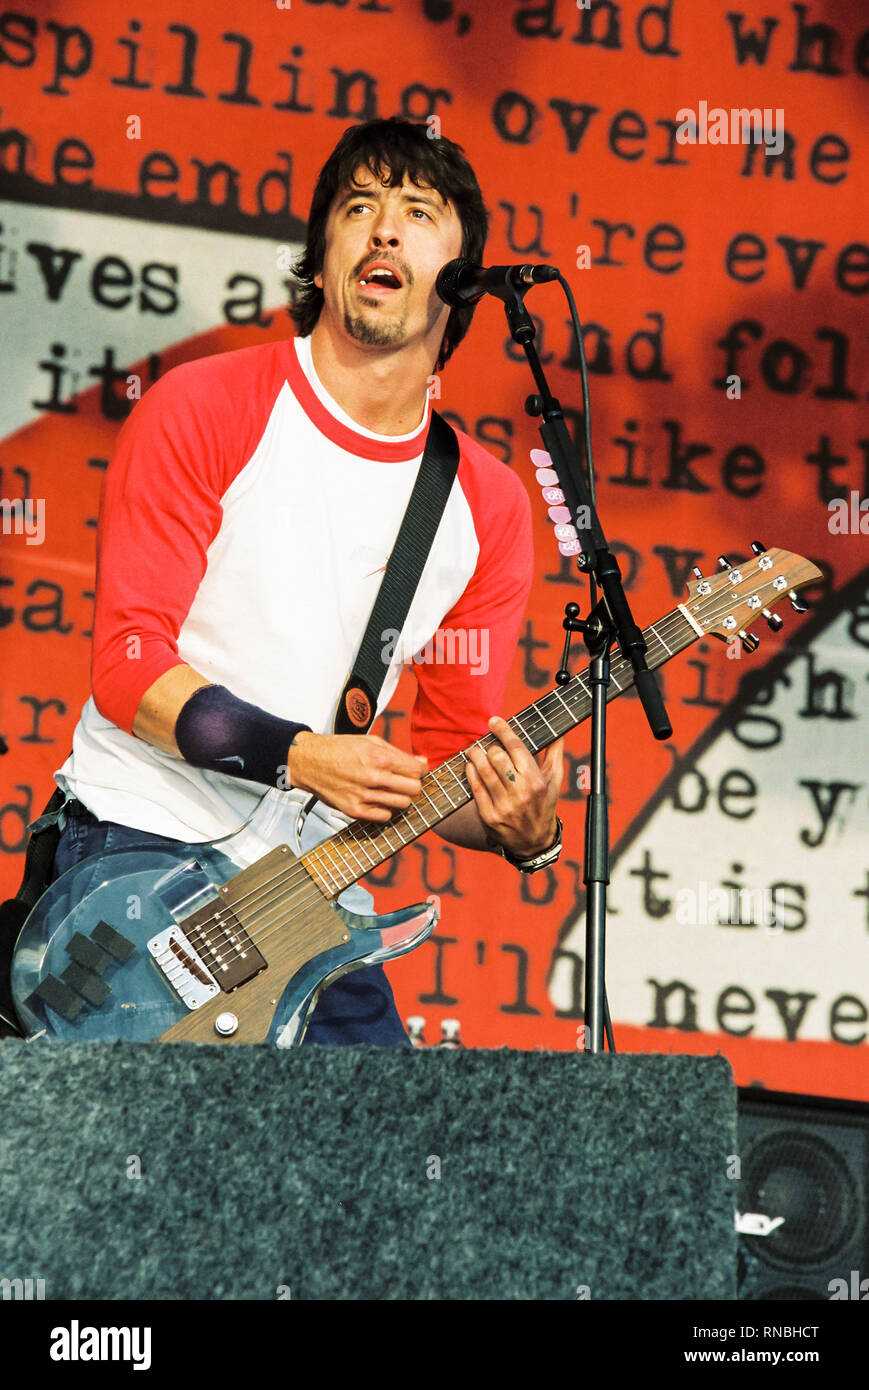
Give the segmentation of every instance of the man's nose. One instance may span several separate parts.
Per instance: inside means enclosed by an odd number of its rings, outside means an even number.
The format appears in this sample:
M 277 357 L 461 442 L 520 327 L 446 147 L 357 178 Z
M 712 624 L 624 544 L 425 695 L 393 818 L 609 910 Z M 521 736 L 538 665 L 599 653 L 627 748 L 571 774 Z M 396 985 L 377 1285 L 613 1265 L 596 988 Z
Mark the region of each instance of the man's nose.
M 372 230 L 371 238 L 373 246 L 379 248 L 385 246 L 398 247 L 400 243 L 399 229 L 395 213 L 387 208 L 383 208 Z

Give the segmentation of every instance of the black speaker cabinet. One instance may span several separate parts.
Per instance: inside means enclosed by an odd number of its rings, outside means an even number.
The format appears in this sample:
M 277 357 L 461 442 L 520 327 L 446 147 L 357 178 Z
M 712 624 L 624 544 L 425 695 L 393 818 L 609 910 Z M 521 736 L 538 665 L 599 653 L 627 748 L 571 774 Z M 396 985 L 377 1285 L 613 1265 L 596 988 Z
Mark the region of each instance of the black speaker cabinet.
M 866 1210 L 869 1197 L 869 1104 L 774 1092 L 754 1087 L 739 1091 L 738 1121 L 741 1174 L 737 1201 L 741 1230 L 738 1278 L 739 1298 L 747 1301 L 859 1299 L 869 1301 L 869 1229 Z

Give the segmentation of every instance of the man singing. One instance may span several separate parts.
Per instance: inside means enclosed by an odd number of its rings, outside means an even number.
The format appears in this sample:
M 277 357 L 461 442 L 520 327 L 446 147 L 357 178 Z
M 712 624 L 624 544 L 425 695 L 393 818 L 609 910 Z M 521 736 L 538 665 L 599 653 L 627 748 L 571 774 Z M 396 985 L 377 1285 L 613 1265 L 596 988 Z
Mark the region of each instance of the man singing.
M 303 825 L 302 851 L 357 817 L 383 824 L 420 794 L 422 774 L 489 732 L 497 736 L 490 750 L 472 749 L 466 773 L 474 798 L 442 822 L 436 832 L 453 845 L 504 853 L 517 866 L 558 844 L 563 740 L 534 757 L 494 711 L 500 709 L 532 578 L 531 508 L 521 483 L 510 470 L 461 432 L 458 472 L 378 701 L 378 714 L 388 705 L 402 671 L 401 653 L 418 653 L 440 629 L 487 633 L 487 664 L 415 662 L 418 687 L 411 721 L 411 755 L 372 735 L 333 734 L 336 707 L 361 642 L 421 462 L 429 424 L 428 378 L 449 359 L 468 329 L 473 308 L 447 309 L 434 290 L 438 270 L 456 255 L 481 261 L 488 220 L 477 180 L 459 145 L 401 120 L 379 120 L 347 130 L 319 175 L 297 272 L 302 288 L 291 311 L 299 336 L 189 362 L 170 371 L 149 389 L 124 425 L 105 482 L 100 514 L 91 693 L 76 727 L 72 754 L 55 777 L 68 796 L 53 876 L 88 855 L 134 843 L 199 842 L 227 835 L 247 819 L 268 787 L 300 804 L 319 798 Z M 310 1019 L 306 1042 L 408 1044 L 382 967 L 366 966 L 325 988 Z M 355 884 L 339 900 L 354 911 L 372 911 L 371 895 Z

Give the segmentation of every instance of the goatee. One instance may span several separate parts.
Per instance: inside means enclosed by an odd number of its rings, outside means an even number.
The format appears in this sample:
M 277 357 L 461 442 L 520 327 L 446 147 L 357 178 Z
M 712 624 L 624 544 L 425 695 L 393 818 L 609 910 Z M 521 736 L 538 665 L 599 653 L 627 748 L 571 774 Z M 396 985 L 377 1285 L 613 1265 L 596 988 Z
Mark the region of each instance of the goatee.
M 366 345 L 387 346 L 402 342 L 405 332 L 405 320 L 401 319 L 384 322 L 373 321 L 362 315 L 354 315 L 348 310 L 345 310 L 345 329 L 354 340 Z

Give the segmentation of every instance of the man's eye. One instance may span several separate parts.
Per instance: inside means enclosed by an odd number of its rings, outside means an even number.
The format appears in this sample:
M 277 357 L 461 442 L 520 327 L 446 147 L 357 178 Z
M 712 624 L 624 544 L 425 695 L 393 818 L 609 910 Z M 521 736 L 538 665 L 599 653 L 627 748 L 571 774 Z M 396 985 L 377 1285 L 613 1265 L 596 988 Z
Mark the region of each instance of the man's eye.
M 420 208 L 416 208 L 411 210 L 413 215 L 418 215 L 423 218 L 427 220 L 431 220 L 430 215 L 425 209 Z

